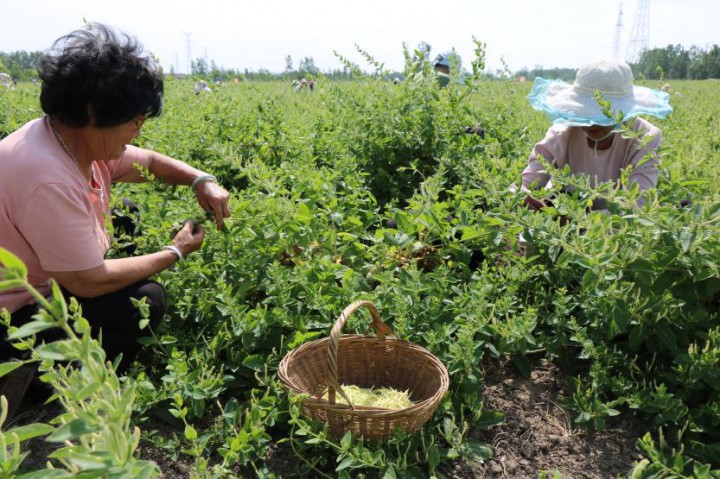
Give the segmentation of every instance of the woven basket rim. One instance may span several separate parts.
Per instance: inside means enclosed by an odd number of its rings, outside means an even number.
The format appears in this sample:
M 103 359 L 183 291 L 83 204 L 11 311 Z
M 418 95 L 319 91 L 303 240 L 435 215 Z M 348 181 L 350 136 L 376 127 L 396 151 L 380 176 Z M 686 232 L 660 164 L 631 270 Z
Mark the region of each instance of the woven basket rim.
M 439 404 L 449 388 L 449 374 L 443 362 L 425 347 L 415 343 L 395 337 L 390 328 L 382 322 L 374 305 L 368 301 L 356 301 L 346 308 L 336 322 L 330 336 L 306 342 L 287 352 L 279 364 L 278 376 L 291 395 L 307 395 L 302 401 L 304 411 L 312 416 L 312 411 L 324 411 L 324 415 L 342 416 L 349 421 L 355 420 L 371 422 L 378 419 L 387 424 L 396 419 L 412 417 L 417 421 L 408 430 L 413 431 L 420 427 L 430 416 Z M 432 377 L 437 375 L 438 385 L 425 392 L 431 394 L 409 407 L 401 409 L 391 409 L 335 403 L 330 405 L 329 400 L 317 397 L 299 385 L 291 378 L 288 370 L 303 361 L 306 352 L 308 361 L 314 361 L 319 351 L 327 349 L 331 365 L 327 384 L 319 383 L 315 391 L 327 391 L 333 382 L 332 388 L 336 390 L 339 386 L 337 375 L 337 351 L 342 349 L 342 342 L 352 341 L 353 348 L 358 348 L 360 343 L 379 342 L 383 343 L 392 342 L 394 346 L 401 349 L 406 348 L 407 353 L 416 356 L 425 365 L 430 366 L 427 371 Z M 358 334 L 338 334 L 346 319 L 361 306 L 367 307 L 373 317 L 372 326 L 378 331 L 378 336 L 373 336 Z M 388 433 L 374 425 L 370 434 L 379 437 L 385 437 Z
M 341 334 L 340 341 L 351 339 L 360 339 L 364 341 L 386 342 L 390 341 L 412 347 L 413 352 L 420 353 L 426 353 L 421 357 L 426 357 L 429 364 L 435 365 L 440 375 L 440 387 L 433 395 L 406 408 L 397 410 L 382 408 L 373 408 L 365 406 L 356 406 L 354 411 L 349 405 L 336 403 L 332 406 L 328 400 L 321 399 L 300 387 L 283 374 L 280 374 L 282 383 L 296 395 L 307 395 L 306 402 L 311 400 L 311 404 L 321 407 L 339 409 L 344 411 L 355 412 L 359 410 L 366 411 L 372 411 L 407 412 L 413 409 L 423 409 L 437 401 L 438 393 L 442 399 L 449 386 L 449 374 L 444 364 L 431 352 L 427 348 L 412 342 L 394 337 L 382 339 L 375 336 L 356 334 Z M 329 341 L 329 336 L 304 343 L 289 351 L 280 362 L 279 371 L 283 371 L 300 355 L 308 350 L 324 348 Z

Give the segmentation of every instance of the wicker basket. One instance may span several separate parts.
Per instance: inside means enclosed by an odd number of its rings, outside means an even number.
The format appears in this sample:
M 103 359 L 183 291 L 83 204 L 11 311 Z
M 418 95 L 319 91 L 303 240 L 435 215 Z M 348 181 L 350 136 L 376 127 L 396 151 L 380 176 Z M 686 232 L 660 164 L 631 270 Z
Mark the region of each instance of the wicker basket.
M 303 411 L 310 418 L 328 423 L 330 434 L 336 438 L 343 436 L 348 430 L 367 439 L 384 439 L 392 434 L 397 427 L 409 433 L 416 431 L 430 418 L 449 386 L 449 378 L 447 370 L 440 360 L 423 347 L 410 342 L 386 337 L 394 332 L 382 321 L 375 305 L 367 301 L 357 301 L 346 307 L 336 321 L 329 338 L 311 341 L 289 352 L 282 360 L 279 367 L 279 377 L 288 389 L 297 394 L 310 394 L 302 403 Z M 414 405 L 408 408 L 396 410 L 340 404 L 336 404 L 335 397 L 337 391 L 349 403 L 339 384 L 351 384 L 366 388 L 391 387 L 400 391 L 408 390 Z M 358 335 L 340 334 L 348 317 L 360 307 L 366 307 L 370 312 L 377 337 Z M 321 398 L 328 391 L 327 400 Z

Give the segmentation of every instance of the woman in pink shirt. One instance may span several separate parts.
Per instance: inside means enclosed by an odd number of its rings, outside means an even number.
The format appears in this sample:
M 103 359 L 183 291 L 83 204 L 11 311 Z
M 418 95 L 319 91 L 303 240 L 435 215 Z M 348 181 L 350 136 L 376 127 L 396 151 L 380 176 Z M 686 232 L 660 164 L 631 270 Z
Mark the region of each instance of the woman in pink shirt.
M 50 294 L 49 282 L 52 278 L 60 284 L 65 295 L 76 297 L 95 334 L 103 331 L 103 345 L 110 359 L 122 353 L 121 369 L 129 365 L 138 349 L 139 313 L 130 300 L 145 298 L 150 306 L 151 322 L 158 323 L 165 311 L 165 291 L 161 285 L 149 279 L 200 248 L 204 238 L 204 230 L 188 222 L 168 245 L 153 253 L 117 259 L 104 258 L 113 240 L 104 226 L 111 215 L 110 190 L 113 182 L 141 182 L 146 180 L 135 165 L 141 166 L 166 183 L 192 186 L 201 207 L 213 215 L 218 229 L 230 215 L 228 205 L 229 193 L 217 183 L 215 177 L 162 154 L 128 145 L 138 136 L 145 120 L 160 115 L 162 104 L 163 78 L 152 58 L 135 39 L 101 24 L 91 24 L 58 40 L 40 60 L 39 75 L 42 85 L 40 103 L 47 116 L 29 122 L 0 142 L 0 246 L 12 252 L 26 263 L 31 284 L 44 294 Z M 11 325 L 20 325 L 29 320 L 38 308 L 25 290 L 0 291 L 0 310 L 7 309 L 12 315 Z M 4 339 L 7 332 L 0 326 L 0 359 L 17 353 Z
M 537 78 L 528 99 L 535 109 L 545 112 L 553 123 L 542 140 L 535 145 L 530 155 L 527 166 L 522 173 L 522 190 L 528 191 L 545 187 L 553 176 L 546 166 L 562 169 L 567 165 L 572 174 L 587 175 L 591 186 L 611 181 L 617 185 L 623 170 L 630 170 L 628 187 L 635 182 L 641 190 L 656 187 L 659 160 L 657 152 L 662 140 L 660 129 L 638 116 L 643 115 L 665 118 L 672 112 L 668 93 L 634 85 L 632 71 L 625 62 L 613 58 L 585 64 L 577 72 L 573 85 L 562 81 Z M 610 106 L 615 118 L 606 116 L 596 98 L 597 91 Z M 548 206 L 543 202 L 528 195 L 525 201 L 528 207 L 535 210 Z M 624 126 L 637 134 L 623 137 L 618 118 Z M 597 209 L 604 209 L 603 201 L 593 205 Z

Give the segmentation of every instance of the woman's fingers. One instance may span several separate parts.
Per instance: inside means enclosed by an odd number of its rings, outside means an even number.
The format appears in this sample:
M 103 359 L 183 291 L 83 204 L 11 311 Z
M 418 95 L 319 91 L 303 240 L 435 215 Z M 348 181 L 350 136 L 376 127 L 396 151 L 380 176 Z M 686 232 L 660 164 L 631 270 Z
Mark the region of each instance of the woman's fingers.
M 186 220 L 178 233 L 172 240 L 173 244 L 180 249 L 184 256 L 201 248 L 204 239 L 205 230 L 201 225 L 195 225 L 192 220 Z
M 197 191 L 197 198 L 200 205 L 205 211 L 210 211 L 213 213 L 216 225 L 218 230 L 224 228 L 224 218 L 231 217 L 231 212 L 228 205 L 229 197 L 229 193 L 219 185 L 211 182 L 206 182 L 201 184 Z

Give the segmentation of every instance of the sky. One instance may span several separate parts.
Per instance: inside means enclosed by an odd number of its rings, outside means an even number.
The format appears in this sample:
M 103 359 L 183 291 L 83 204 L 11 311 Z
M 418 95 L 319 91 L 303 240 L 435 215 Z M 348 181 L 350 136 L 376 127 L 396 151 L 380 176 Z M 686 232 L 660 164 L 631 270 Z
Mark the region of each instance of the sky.
M 423 41 L 431 46 L 431 55 L 454 48 L 461 56 L 464 68 L 469 69 L 475 55 L 473 37 L 486 44 L 486 71 L 493 72 L 504 69 L 514 72 L 524 68 L 551 67 L 577 68 L 588 61 L 616 55 L 626 60 L 639 0 L 435 0 L 367 0 L 351 2 L 340 0 L 119 0 L 16 0 L 0 4 L 0 52 L 48 50 L 55 39 L 83 26 L 86 21 L 104 22 L 137 37 L 144 46 L 158 58 L 165 71 L 188 72 L 188 45 L 191 59 L 204 58 L 223 68 L 256 71 L 263 69 L 276 73 L 284 71 L 288 54 L 296 69 L 303 58 L 311 58 L 322 72 L 343 68 L 335 52 L 366 70 L 373 70 L 357 51 L 358 46 L 390 70 L 402 70 L 404 65 L 403 44 L 412 50 Z M 705 50 L 720 42 L 720 0 L 648 0 L 649 16 L 647 41 L 649 48 L 663 48 L 669 45 L 697 46 Z M 622 5 L 621 28 L 617 26 Z

